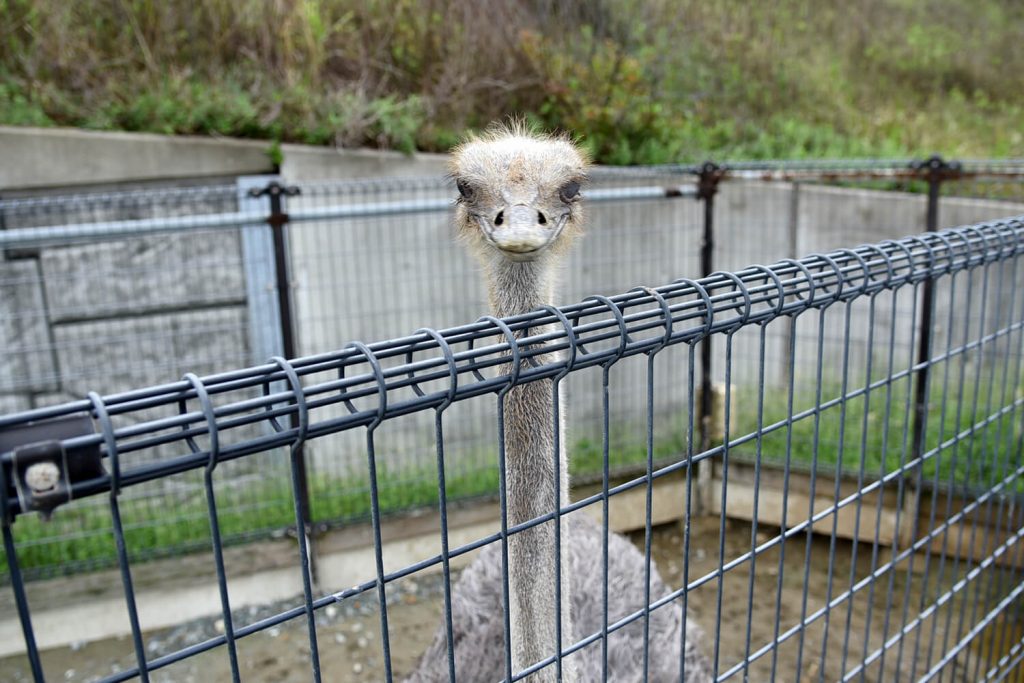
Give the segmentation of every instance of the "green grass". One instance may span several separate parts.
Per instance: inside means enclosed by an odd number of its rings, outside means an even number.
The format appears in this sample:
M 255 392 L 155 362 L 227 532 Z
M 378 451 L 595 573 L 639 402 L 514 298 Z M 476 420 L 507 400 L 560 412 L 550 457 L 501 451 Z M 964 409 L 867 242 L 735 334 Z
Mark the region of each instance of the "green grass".
M 949 156 L 1024 156 L 1024 46 L 1024 4 L 1002 0 L 909 2 L 905 0 L 810 3 L 794 0 L 771 3 L 625 0 L 619 2 L 477 3 L 431 0 L 305 0 L 271 3 L 264 0 L 124 1 L 0 0 L 0 123 L 234 136 L 317 144 L 445 151 L 466 131 L 508 114 L 521 114 L 547 127 L 573 130 L 601 163 L 624 164 L 738 158 L 919 155 L 939 151 Z
M 114 566 L 116 557 L 109 507 L 100 500 L 94 499 L 58 509 L 50 523 L 35 515 L 20 516 L 13 528 L 19 549 L 18 558 L 22 570 L 31 578 L 78 570 Z M 205 497 L 197 495 L 184 502 L 172 503 L 169 497 L 157 497 L 158 505 L 146 500 L 129 500 L 121 503 L 126 545 L 131 559 L 145 559 L 210 548 L 210 531 Z M 219 531 L 225 544 L 242 542 L 294 526 L 295 520 L 291 491 L 285 471 L 265 483 L 217 491 Z M 367 484 L 356 475 L 349 479 L 317 476 L 309 482 L 313 521 L 334 523 L 360 522 L 369 518 L 370 496 Z M 435 504 L 437 500 L 436 470 L 426 468 L 417 471 L 395 472 L 382 468 L 379 472 L 379 503 L 383 516 Z M 453 499 L 466 499 L 491 494 L 497 489 L 496 467 L 473 469 L 448 475 L 448 495 Z
M 37 515 L 21 515 L 14 526 L 20 568 L 31 579 L 55 574 L 114 566 L 117 561 L 108 505 L 98 498 L 58 508 L 52 521 L 44 521 Z M 136 559 L 148 559 L 210 549 L 210 532 L 205 497 L 198 493 L 186 501 L 173 503 L 167 498 L 152 500 L 127 500 L 120 503 L 129 557 Z M 221 537 L 226 544 L 245 542 L 295 525 L 291 490 L 283 471 L 278 481 L 218 490 L 217 499 Z M 370 517 L 370 492 L 364 472 L 345 478 L 316 475 L 310 479 L 311 519 L 332 525 L 363 522 Z M 404 470 L 378 469 L 378 495 L 381 513 L 385 516 L 438 505 L 437 469 L 427 466 Z M 453 502 L 498 495 L 498 473 L 495 453 L 482 453 L 446 473 L 447 497 Z M 574 476 L 590 475 L 601 471 L 602 447 L 583 439 L 572 448 L 571 467 Z M 614 470 L 645 462 L 646 448 L 642 440 L 626 442 L 612 449 L 611 465 Z M 655 444 L 655 458 L 660 459 L 676 454 L 682 446 L 682 437 L 678 435 Z M 0 551 L 0 567 L 7 568 Z
M 19 564 L 29 577 L 42 576 L 73 570 L 112 566 L 116 561 L 109 509 L 102 501 L 95 499 L 59 509 L 50 523 L 35 515 L 19 516 L 14 529 L 19 548 Z M 146 501 L 133 500 L 121 502 L 126 544 L 131 558 L 153 558 L 190 550 L 201 550 L 210 548 L 210 533 L 205 497 L 198 495 L 177 504 L 161 498 L 158 507 Z M 280 483 L 249 484 L 243 489 L 220 490 L 217 495 L 220 530 L 225 543 L 236 543 L 293 526 L 295 520 L 291 491 L 285 472 L 280 472 Z M 319 476 L 310 480 L 311 515 L 314 521 L 334 524 L 366 521 L 370 516 L 370 493 L 365 477 L 355 474 L 349 479 Z M 383 468 L 379 472 L 379 504 L 383 515 L 435 505 L 438 497 L 436 470 L 429 468 L 399 472 Z M 449 497 L 455 501 L 495 494 L 497 488 L 497 469 L 493 466 L 472 468 L 446 475 Z
M 863 462 L 865 480 L 877 479 L 882 472 L 892 472 L 913 459 L 913 400 L 909 403 L 906 379 L 873 389 L 868 396 L 862 394 L 792 421 L 792 430 L 786 428 L 789 420 L 785 389 L 774 390 L 765 402 L 763 426 L 781 425 L 761 438 L 760 449 L 762 461 L 783 464 L 787 454 L 796 467 L 809 468 L 815 462 L 818 473 L 836 473 L 839 461 L 843 477 L 857 477 Z M 924 461 L 921 471 L 923 481 L 976 489 L 990 487 L 1010 473 L 1006 458 L 1016 447 L 1020 431 L 1019 410 L 992 420 L 1003 405 L 1002 384 L 972 383 L 965 388 L 958 416 L 956 386 L 949 387 L 950 394 L 943 401 L 940 385 L 933 385 L 926 412 L 924 452 L 937 451 Z M 733 428 L 733 437 L 758 431 L 757 392 L 743 391 L 734 398 L 739 416 Z M 797 388 L 794 415 L 799 415 L 814 403 L 813 387 Z M 827 403 L 842 396 L 841 384 L 829 383 L 822 388 L 822 402 Z M 734 451 L 741 457 L 755 458 L 758 451 L 757 441 L 747 442 Z M 1016 399 L 1020 381 L 1007 385 L 1007 404 Z M 850 384 L 846 392 L 855 392 L 864 385 Z M 908 475 L 916 477 L 916 469 L 907 469 Z M 979 392 L 976 408 L 974 391 Z

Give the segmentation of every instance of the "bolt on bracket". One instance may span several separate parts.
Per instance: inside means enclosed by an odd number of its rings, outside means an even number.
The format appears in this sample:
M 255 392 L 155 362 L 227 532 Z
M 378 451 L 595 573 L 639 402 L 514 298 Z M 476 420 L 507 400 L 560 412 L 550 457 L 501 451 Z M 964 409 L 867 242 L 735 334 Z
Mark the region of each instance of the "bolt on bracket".
M 963 166 L 959 161 L 946 159 L 936 154 L 927 158 L 911 162 L 910 168 L 924 180 L 930 182 L 940 182 L 961 179 L 964 175 Z
M 714 162 L 706 161 L 700 168 L 698 175 L 696 198 L 700 200 L 706 200 L 713 196 L 717 193 L 720 182 L 725 178 L 726 170 Z
M 64 440 L 94 433 L 92 421 L 86 414 L 36 422 L 0 431 L 0 454 L 9 455 L 3 459 L 3 479 L 7 482 L 0 494 L 4 503 L 2 511 L 6 525 L 14 521 L 8 500 L 17 499 L 19 512 L 37 511 L 47 520 L 55 508 L 72 500 L 74 483 L 107 476 L 102 466 L 99 445 L 68 449 L 64 445 Z

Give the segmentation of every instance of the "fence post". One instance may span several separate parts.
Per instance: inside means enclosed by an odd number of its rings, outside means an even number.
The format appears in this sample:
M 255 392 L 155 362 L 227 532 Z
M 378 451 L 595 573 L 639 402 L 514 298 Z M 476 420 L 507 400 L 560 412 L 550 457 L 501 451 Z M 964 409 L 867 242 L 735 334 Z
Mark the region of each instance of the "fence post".
M 290 360 L 298 356 L 295 329 L 287 229 L 289 215 L 284 209 L 283 198 L 300 194 L 299 187 L 283 185 L 275 178 L 263 187 L 251 188 L 250 195 L 255 198 L 266 196 L 269 201 L 270 212 L 265 221 L 271 228 L 279 326 L 283 357 Z M 310 517 L 309 490 L 305 454 L 304 449 L 299 455 L 296 466 L 298 482 L 298 502 L 304 529 L 296 529 L 296 533 L 304 535 L 309 557 L 310 577 L 315 582 L 316 574 L 316 555 L 312 541 L 312 521 Z M 290 413 L 289 428 L 296 429 L 299 423 L 298 413 Z
M 713 271 L 713 257 L 715 245 L 714 222 L 714 198 L 718 191 L 718 186 L 724 175 L 723 169 L 712 161 L 706 161 L 698 171 L 697 199 L 703 202 L 704 210 L 702 239 L 700 253 L 701 277 L 708 277 Z M 714 430 L 713 418 L 714 414 L 713 392 L 711 371 L 713 339 L 709 337 L 701 341 L 700 401 L 698 408 L 698 423 L 700 427 L 700 449 L 702 453 L 710 449 Z M 713 471 L 713 462 L 704 459 L 698 466 L 698 512 L 703 513 L 709 509 L 708 495 L 710 494 Z
M 276 355 L 284 355 L 281 327 L 281 317 L 276 296 L 274 238 L 266 223 L 267 206 L 262 196 L 257 196 L 270 182 L 279 181 L 278 176 L 243 176 L 237 179 L 238 209 L 253 217 L 253 222 L 241 227 L 242 265 L 245 277 L 250 357 L 251 364 L 259 364 Z
M 281 185 L 276 179 L 264 187 L 251 190 L 251 194 L 255 197 L 267 196 L 270 204 L 270 213 L 265 221 L 271 228 L 273 243 L 273 254 L 280 329 L 283 355 L 287 360 L 297 357 L 291 290 L 290 271 L 286 227 L 289 221 L 289 216 L 283 209 L 282 197 L 299 195 L 299 188 Z
M 933 328 L 935 276 L 929 276 L 923 283 L 919 324 L 920 333 L 915 363 L 921 367 L 915 378 L 913 423 L 912 428 L 912 457 L 917 460 L 923 456 L 927 440 L 926 427 L 928 400 L 928 387 Z M 914 167 L 928 185 L 925 227 L 931 233 L 938 229 L 939 204 L 942 182 L 957 177 L 960 167 L 957 162 L 948 162 L 938 155 L 934 155 L 928 159 L 915 163 Z M 912 509 L 909 518 L 909 537 L 904 540 L 911 544 L 917 536 L 922 490 L 915 488 L 912 499 Z M 918 470 L 923 466 L 919 464 L 914 470 Z

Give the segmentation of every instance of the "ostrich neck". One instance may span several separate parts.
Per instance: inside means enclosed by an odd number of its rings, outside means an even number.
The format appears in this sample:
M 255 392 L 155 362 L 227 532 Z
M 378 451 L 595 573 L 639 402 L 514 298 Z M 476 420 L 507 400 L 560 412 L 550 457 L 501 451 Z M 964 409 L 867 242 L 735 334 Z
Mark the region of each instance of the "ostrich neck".
M 552 512 L 557 506 L 564 506 L 569 503 L 568 469 L 565 454 L 561 415 L 554 416 L 554 395 L 550 381 L 529 383 L 512 388 L 504 398 L 507 504 L 509 527 Z M 575 641 L 569 607 L 570 586 L 568 546 L 568 526 L 564 517 L 560 523 L 561 549 L 561 605 L 556 608 L 555 586 L 555 525 L 551 521 L 509 537 L 510 620 L 512 629 L 513 667 L 518 671 L 554 654 L 556 639 L 556 609 L 561 613 L 561 642 L 563 648 Z M 523 263 L 513 263 L 503 259 L 489 265 L 489 292 L 493 310 L 500 318 L 527 312 L 552 301 L 555 275 L 550 258 Z M 528 679 L 532 682 L 558 680 L 553 664 Z M 562 668 L 564 681 L 577 681 L 571 662 L 565 661 Z M 560 452 L 556 474 L 555 452 L 556 442 Z
M 533 261 L 523 262 L 512 262 L 500 257 L 486 264 L 489 300 L 495 315 L 499 317 L 507 317 L 531 311 L 543 304 L 551 303 L 554 294 L 555 278 L 555 266 L 550 256 Z

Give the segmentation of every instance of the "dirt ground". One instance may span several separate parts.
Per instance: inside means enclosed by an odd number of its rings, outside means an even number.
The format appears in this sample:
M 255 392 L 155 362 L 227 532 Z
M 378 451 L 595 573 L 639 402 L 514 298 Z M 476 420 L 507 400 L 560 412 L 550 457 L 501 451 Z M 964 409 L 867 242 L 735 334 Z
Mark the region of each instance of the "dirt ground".
M 712 658 L 717 637 L 720 676 L 750 657 L 749 680 L 771 680 L 786 681 L 818 680 L 824 665 L 824 680 L 837 680 L 847 671 L 863 658 L 868 616 L 868 588 L 858 592 L 856 600 L 841 602 L 829 612 L 828 639 L 825 643 L 825 619 L 818 619 L 804 631 L 801 672 L 796 670 L 800 638 L 796 631 L 775 650 L 764 647 L 775 639 L 777 604 L 781 635 L 800 621 L 805 583 L 809 615 L 823 606 L 829 593 L 829 538 L 818 536 L 812 541 L 810 569 L 805 582 L 805 536 L 794 537 L 785 544 L 780 597 L 778 547 L 757 555 L 752 602 L 747 600 L 751 587 L 748 561 L 726 571 L 720 587 L 716 571 L 719 565 L 719 521 L 717 517 L 694 521 L 689 581 L 711 574 L 710 580 L 689 593 L 690 614 L 708 633 L 707 655 Z M 374 595 L 361 597 L 319 612 L 317 630 L 322 680 L 343 683 L 383 680 L 379 616 Z M 389 622 L 394 672 L 397 677 L 409 672 L 431 639 L 442 612 L 440 577 L 428 576 L 389 585 Z M 287 683 L 311 680 L 308 636 L 303 618 L 238 640 L 238 653 L 243 680 L 264 683 Z M 122 638 L 44 652 L 43 659 L 48 681 L 94 681 L 134 664 L 130 638 Z M 892 637 L 902 622 L 903 599 L 910 599 L 911 618 L 916 614 L 922 588 L 920 579 L 906 582 L 905 562 L 898 571 L 890 594 L 887 574 L 871 595 L 870 653 L 882 643 L 887 599 L 891 600 L 888 636 Z M 218 648 L 152 673 L 153 682 L 198 682 L 231 680 L 226 648 Z M 881 677 L 878 662 L 867 667 L 865 681 L 890 680 L 898 666 L 909 676 L 917 652 L 916 676 L 923 675 L 933 620 L 924 620 L 924 636 L 915 648 L 917 629 L 907 638 L 899 665 L 897 645 L 886 652 L 885 675 Z M 681 584 L 682 533 L 678 524 L 656 528 L 652 540 L 653 554 L 663 577 L 674 588 Z M 224 627 L 218 620 L 208 619 L 146 636 L 150 658 L 205 639 Z M 832 567 L 832 600 L 848 589 L 855 545 L 838 540 Z M 728 521 L 725 532 L 725 563 L 750 550 L 751 525 Z M 24 656 L 0 660 L 0 680 L 13 682 L 32 680 Z M 856 581 L 870 573 L 871 545 L 857 545 Z M 236 617 L 239 626 L 294 604 L 246 610 Z M 935 652 L 941 647 L 947 609 L 938 610 Z M 769 527 L 758 532 L 758 543 L 771 539 L 779 530 Z M 956 624 L 960 602 L 947 603 Z M 643 532 L 631 536 L 642 549 Z M 879 564 L 887 560 L 888 549 L 881 550 Z M 750 628 L 750 653 L 745 635 Z

